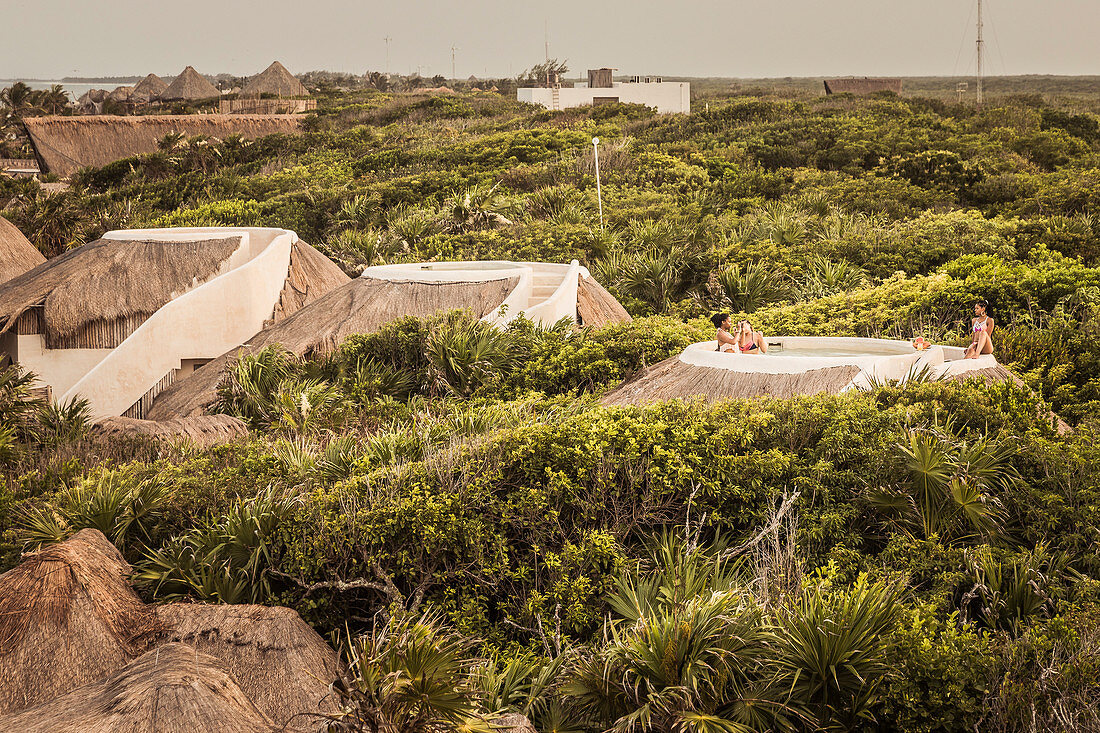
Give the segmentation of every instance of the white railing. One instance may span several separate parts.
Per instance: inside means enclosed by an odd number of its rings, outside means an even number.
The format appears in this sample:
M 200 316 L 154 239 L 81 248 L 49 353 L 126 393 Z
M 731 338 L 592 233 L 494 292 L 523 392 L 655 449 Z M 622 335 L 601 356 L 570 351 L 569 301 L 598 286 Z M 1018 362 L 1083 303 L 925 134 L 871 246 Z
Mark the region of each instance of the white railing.
M 573 260 L 569 265 L 561 265 L 541 263 L 522 263 L 532 268 L 537 283 L 540 275 L 552 274 L 556 275 L 560 272 L 560 280 L 552 294 L 534 305 L 527 307 L 524 311 L 526 318 L 549 326 L 563 318 L 569 318 L 575 322 L 576 316 L 578 283 L 582 268 L 577 260 Z

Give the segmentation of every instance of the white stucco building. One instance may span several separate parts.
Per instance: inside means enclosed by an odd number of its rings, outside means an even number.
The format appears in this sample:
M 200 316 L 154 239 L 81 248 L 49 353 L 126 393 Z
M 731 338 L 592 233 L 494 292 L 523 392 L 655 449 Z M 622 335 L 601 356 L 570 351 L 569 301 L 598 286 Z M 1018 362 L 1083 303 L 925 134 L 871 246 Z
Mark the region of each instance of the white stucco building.
M 538 104 L 552 110 L 557 110 L 587 105 L 617 103 L 640 104 L 655 108 L 660 114 L 690 113 L 690 84 L 686 82 L 667 82 L 658 77 L 634 77 L 632 81 L 618 82 L 611 80 L 610 69 L 589 71 L 590 83 L 579 83 L 572 88 L 558 85 L 517 89 L 517 101 Z
M 336 266 L 285 229 L 213 227 L 110 231 L 101 238 L 0 285 L 0 364 L 9 359 L 37 375 L 39 386 L 47 386 L 60 403 L 79 396 L 88 399 L 94 417 L 120 416 L 141 417 L 159 391 L 206 363 L 245 342 L 271 322 L 280 320 L 348 279 Z

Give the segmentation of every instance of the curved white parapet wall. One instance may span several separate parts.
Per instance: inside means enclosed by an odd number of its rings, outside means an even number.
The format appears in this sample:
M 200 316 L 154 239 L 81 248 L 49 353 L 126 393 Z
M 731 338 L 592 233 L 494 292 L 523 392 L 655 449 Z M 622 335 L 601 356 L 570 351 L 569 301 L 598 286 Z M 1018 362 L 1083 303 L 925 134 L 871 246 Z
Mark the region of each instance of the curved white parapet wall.
M 241 236 L 242 242 L 220 274 L 167 303 L 151 316 L 105 358 L 62 395 L 61 401 L 81 395 L 90 401 L 94 417 L 119 416 L 186 360 L 213 359 L 240 345 L 260 331 L 273 314 L 289 270 L 292 245 L 299 239 L 293 231 L 279 229 L 225 227 L 133 230 L 107 232 L 102 239 L 178 242 L 224 237 Z
M 869 387 L 873 382 L 886 380 L 903 381 L 916 374 L 926 372 L 933 378 L 959 375 L 996 366 L 997 362 L 992 354 L 973 359 L 963 359 L 965 348 L 937 345 L 923 351 L 916 351 L 910 342 L 880 339 L 837 337 L 775 337 L 766 339 L 770 350 L 768 354 L 740 354 L 717 351 L 717 340 L 689 345 L 678 357 L 682 363 L 733 371 L 772 374 L 793 374 L 841 366 L 858 366 L 860 371 L 845 390 Z M 792 349 L 800 353 L 783 353 Z
M 522 314 L 530 320 L 543 325 L 551 325 L 564 318 L 576 321 L 578 277 L 590 275 L 575 259 L 569 264 L 499 261 L 432 262 L 383 265 L 366 268 L 360 277 L 396 281 L 466 283 L 489 281 L 509 277 L 518 277 L 518 284 L 499 307 L 482 319 L 496 325 L 503 325 Z

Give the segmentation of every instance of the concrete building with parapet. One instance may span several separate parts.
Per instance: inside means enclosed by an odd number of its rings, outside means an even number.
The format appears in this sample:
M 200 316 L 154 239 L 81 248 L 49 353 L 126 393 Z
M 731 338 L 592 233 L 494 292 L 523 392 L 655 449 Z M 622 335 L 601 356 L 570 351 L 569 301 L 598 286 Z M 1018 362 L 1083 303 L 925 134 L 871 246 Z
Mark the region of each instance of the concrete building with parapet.
M 549 79 L 543 86 L 521 88 L 517 89 L 517 101 L 538 104 L 551 110 L 558 110 L 582 106 L 619 103 L 639 104 L 655 108 L 661 114 L 690 113 L 690 83 L 665 81 L 660 76 L 634 76 L 625 81 L 614 81 L 614 68 L 605 68 L 588 70 L 588 81 L 565 87 L 558 78 Z

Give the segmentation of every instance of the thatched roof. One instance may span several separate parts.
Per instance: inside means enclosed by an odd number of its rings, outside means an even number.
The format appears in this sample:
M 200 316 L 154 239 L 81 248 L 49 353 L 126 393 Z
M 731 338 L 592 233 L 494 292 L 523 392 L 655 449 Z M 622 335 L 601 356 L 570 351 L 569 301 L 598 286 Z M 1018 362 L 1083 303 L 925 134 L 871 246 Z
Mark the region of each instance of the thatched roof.
M 130 86 L 118 86 L 108 95 L 107 99 L 114 101 L 122 102 L 129 101 L 133 95 L 134 87 Z
M 227 415 L 198 415 L 190 417 L 161 421 L 156 421 L 122 417 L 110 417 L 101 419 L 92 425 L 91 434 L 106 438 L 130 438 L 155 440 L 170 443 L 189 442 L 201 448 L 225 444 L 242 437 L 246 437 L 249 433 L 247 425 L 238 418 Z
M 116 548 L 99 531 L 86 528 L 65 542 L 47 547 L 23 560 L 19 565 L 0 576 L 0 670 L 0 715 L 13 712 L 50 700 L 88 682 L 101 679 L 121 668 L 149 648 L 159 629 L 155 613 L 140 600 L 128 584 L 130 568 Z M 23 730 L 1 725 L 2 730 Z
M 604 288 L 594 278 L 581 276 L 579 280 L 577 295 L 577 315 L 582 326 L 598 328 L 611 323 L 628 322 L 632 320 L 630 316 L 620 303 Z
M 195 70 L 192 66 L 187 66 L 174 81 L 170 84 L 160 93 L 159 98 L 166 101 L 183 100 L 200 100 L 220 97 L 220 91 Z
M 824 80 L 825 91 L 827 95 L 848 93 L 855 95 L 865 95 L 877 92 L 893 92 L 900 95 L 902 90 L 902 80 L 898 78 L 865 78 L 845 78 Z
M 84 105 L 92 103 L 100 103 L 106 100 L 110 93 L 108 90 L 102 89 L 90 89 L 80 96 L 77 101 L 78 105 Z
M 348 283 L 350 279 L 335 263 L 305 242 L 299 241 L 292 245 L 289 273 L 274 313 L 274 320 L 277 322 L 291 315 L 328 292 Z
M 38 249 L 34 247 L 13 224 L 3 217 L 0 217 L 0 283 L 4 283 L 45 262 L 45 258 Z
M 328 687 L 341 674 L 337 653 L 291 608 L 250 605 L 215 605 L 178 603 L 157 607 L 157 615 L 166 629 L 166 640 L 185 643 L 218 659 L 257 708 L 278 726 L 286 725 L 288 730 L 318 730 L 319 715 L 338 713 L 338 706 Z
M 351 334 L 373 332 L 384 324 L 405 316 L 427 317 L 441 310 L 465 308 L 482 317 L 494 311 L 517 285 L 518 277 L 471 283 L 391 281 L 370 278 L 358 278 L 328 293 L 283 321 L 260 332 L 239 349 L 235 349 L 205 365 L 187 378 L 176 383 L 157 396 L 147 417 L 158 420 L 201 414 L 214 400 L 217 386 L 227 365 L 240 354 L 252 353 L 272 344 L 280 344 L 298 356 L 331 352 Z
M 41 306 L 39 325 L 49 348 L 59 348 L 100 322 L 119 324 L 121 331 L 129 330 L 174 298 L 219 274 L 232 253 L 240 246 L 241 236 L 232 237 L 189 242 L 154 242 L 97 240 L 46 262 L 0 286 L 0 335 L 10 329 L 26 310 Z
M 656 364 L 617 388 L 606 393 L 600 402 L 606 405 L 644 405 L 672 399 L 702 397 L 709 403 L 725 399 L 768 396 L 783 398 L 806 394 L 837 393 L 847 386 L 862 369 L 854 365 L 830 367 L 793 374 L 770 374 L 755 372 L 741 372 L 684 363 L 676 356 Z
M 170 133 L 181 133 L 190 136 L 201 135 L 222 138 L 235 133 L 249 139 L 279 133 L 300 133 L 301 116 L 287 115 L 212 115 L 146 115 L 128 116 L 106 115 L 86 117 L 62 116 L 26 117 L 23 121 L 42 171 L 68 177 L 83 167 L 101 167 L 117 160 L 158 150 L 158 141 Z
M 135 98 L 147 100 L 156 98 L 170 86 L 154 73 L 150 73 L 133 87 L 133 97 Z
M 216 659 L 183 644 L 167 644 L 146 653 L 109 677 L 80 687 L 37 707 L 0 719 L 0 730 L 25 733 L 272 733 L 275 729 L 226 672 Z M 60 659 L 46 660 L 56 665 Z
M 240 97 L 259 97 L 265 94 L 269 94 L 278 97 L 302 97 L 309 96 L 308 92 L 302 83 L 295 77 L 278 61 L 274 61 L 266 70 L 253 77 L 245 84 L 240 93 Z

